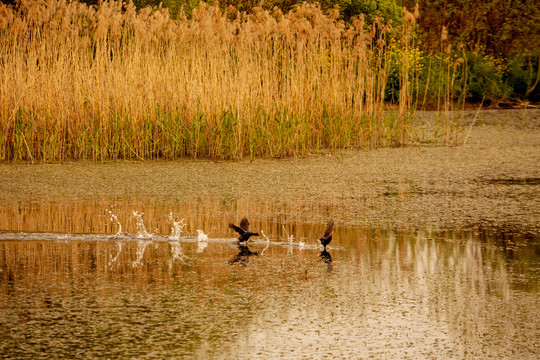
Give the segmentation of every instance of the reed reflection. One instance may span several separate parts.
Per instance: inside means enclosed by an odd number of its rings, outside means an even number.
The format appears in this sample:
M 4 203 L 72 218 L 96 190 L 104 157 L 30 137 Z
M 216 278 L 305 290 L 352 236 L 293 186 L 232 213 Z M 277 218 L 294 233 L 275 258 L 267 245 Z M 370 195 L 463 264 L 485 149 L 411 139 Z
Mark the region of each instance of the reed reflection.
M 380 350 L 396 339 L 396 352 L 409 346 L 434 350 L 434 344 L 442 344 L 439 349 L 452 349 L 453 353 L 436 353 L 436 358 L 463 358 L 466 350 L 473 357 L 505 357 L 526 348 L 526 344 L 536 341 L 538 332 L 537 295 L 539 291 L 538 256 L 523 247 L 515 247 L 513 265 L 509 265 L 504 249 L 497 246 L 500 240 L 487 237 L 481 242 L 472 234 L 402 232 L 339 227 L 330 251 L 314 247 L 298 248 L 269 242 L 262 258 L 252 259 L 262 254 L 263 243 L 231 245 L 234 240 L 217 242 L 209 238 L 204 252 L 197 252 L 200 241 L 194 239 L 166 241 L 140 240 L 112 241 L 76 240 L 55 241 L 0 241 L 0 294 L 0 318 L 16 332 L 38 336 L 52 329 L 58 330 L 58 322 L 49 327 L 38 325 L 31 329 L 21 327 L 23 316 L 32 324 L 42 324 L 62 309 L 81 318 L 66 321 L 58 334 L 72 340 L 72 330 L 82 323 L 92 328 L 118 326 L 118 316 L 130 326 L 120 330 L 131 338 L 137 335 L 130 320 L 141 315 L 140 303 L 144 304 L 144 320 L 138 323 L 142 331 L 153 323 L 152 331 L 163 334 L 152 346 L 168 347 L 172 326 L 176 326 L 175 341 L 187 341 L 186 347 L 203 348 L 212 340 L 221 355 L 223 342 L 239 338 L 248 343 L 238 343 L 236 350 L 263 343 L 267 347 L 295 348 L 301 345 L 315 348 L 319 339 L 317 331 L 327 330 L 342 349 L 351 341 L 360 341 Z M 290 333 L 310 333 L 314 337 L 296 339 Z M 261 329 L 263 323 L 264 331 L 258 339 L 251 336 Z M 102 316 L 88 310 L 89 302 Z M 240 357 L 230 349 L 227 358 Z M 398 358 L 400 353 L 392 353 L 385 358 Z M 14 339 L 9 342 L 14 350 L 18 342 Z M 368 357 L 356 352 L 351 358 Z M 94 332 L 88 330 L 83 336 L 93 336 Z M 248 265 L 250 271 L 238 271 Z M 46 336 L 59 335 L 52 330 Z M 367 335 L 366 326 L 374 330 Z

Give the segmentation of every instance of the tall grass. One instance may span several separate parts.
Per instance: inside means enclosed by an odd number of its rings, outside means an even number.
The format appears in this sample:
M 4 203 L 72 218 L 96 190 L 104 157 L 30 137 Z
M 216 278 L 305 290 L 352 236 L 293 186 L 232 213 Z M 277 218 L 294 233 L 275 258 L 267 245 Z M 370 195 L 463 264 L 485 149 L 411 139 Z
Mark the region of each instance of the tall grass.
M 378 20 L 368 25 L 361 16 L 348 27 L 338 20 L 338 12 L 323 13 L 318 6 L 305 4 L 286 14 L 257 9 L 250 16 L 230 8 L 223 12 L 216 6 L 201 5 L 193 11 L 191 18 L 171 19 L 167 10 L 158 8 L 136 11 L 132 4 L 105 2 L 97 8 L 64 0 L 22 1 L 17 7 L 0 6 L 0 160 L 60 161 L 70 159 L 174 159 L 179 157 L 240 159 L 244 157 L 301 155 L 314 150 L 385 146 L 406 144 L 412 135 L 410 124 L 411 90 L 406 68 L 401 82 L 404 86 L 399 98 L 399 111 L 393 114 L 384 111 L 385 89 L 389 74 L 388 47 L 390 39 L 398 41 L 407 52 L 416 16 L 406 11 L 404 25 L 395 28 Z

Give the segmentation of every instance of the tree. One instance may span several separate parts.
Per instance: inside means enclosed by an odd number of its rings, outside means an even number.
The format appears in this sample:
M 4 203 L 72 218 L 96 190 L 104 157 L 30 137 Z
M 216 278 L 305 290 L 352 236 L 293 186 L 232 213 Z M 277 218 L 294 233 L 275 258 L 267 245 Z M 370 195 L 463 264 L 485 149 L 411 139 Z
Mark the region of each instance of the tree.
M 495 55 L 507 56 L 514 55 L 527 56 L 534 55 L 538 56 L 540 44 L 540 8 L 536 0 L 480 0 L 476 1 L 466 0 L 402 0 L 403 4 L 409 7 L 419 2 L 421 14 L 419 21 L 419 33 L 423 49 L 437 51 L 443 49 L 448 42 L 455 48 L 459 47 L 469 50 L 479 50 L 486 51 Z M 443 33 L 447 33 L 448 37 L 446 40 Z

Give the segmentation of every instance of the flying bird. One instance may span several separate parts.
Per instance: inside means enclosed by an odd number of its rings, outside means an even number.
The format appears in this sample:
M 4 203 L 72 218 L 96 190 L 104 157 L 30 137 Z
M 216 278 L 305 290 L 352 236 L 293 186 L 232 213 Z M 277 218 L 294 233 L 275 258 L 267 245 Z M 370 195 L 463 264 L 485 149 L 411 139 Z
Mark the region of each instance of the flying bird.
M 247 218 L 243 217 L 240 223 L 239 227 L 231 223 L 230 222 L 229 227 L 240 234 L 239 239 L 238 237 L 239 242 L 243 242 L 248 241 L 251 236 L 259 236 L 259 234 L 258 233 L 250 232 L 249 229 L 250 224 Z
M 334 228 L 334 223 L 333 219 L 330 219 L 328 222 L 326 231 L 325 232 L 323 236 L 319 238 L 319 240 L 321 244 L 324 248 L 324 251 L 326 251 L 326 246 L 331 242 L 332 238 L 332 232 Z

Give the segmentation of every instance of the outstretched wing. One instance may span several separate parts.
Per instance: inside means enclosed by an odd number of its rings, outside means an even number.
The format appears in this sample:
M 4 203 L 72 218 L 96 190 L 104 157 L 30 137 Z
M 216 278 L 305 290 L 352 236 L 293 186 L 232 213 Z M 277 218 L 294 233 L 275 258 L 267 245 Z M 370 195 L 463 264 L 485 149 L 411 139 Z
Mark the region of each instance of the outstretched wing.
M 237 232 L 241 235 L 243 235 L 245 232 L 245 230 L 240 227 L 237 226 L 231 223 L 230 222 L 229 227 L 232 229 Z
M 250 225 L 248 219 L 245 217 L 244 216 L 241 220 L 240 225 L 241 228 L 247 232 L 249 231 L 249 227 Z
M 325 238 L 329 236 L 332 232 L 334 228 L 334 223 L 333 219 L 330 219 L 328 222 L 327 228 L 323 236 Z

